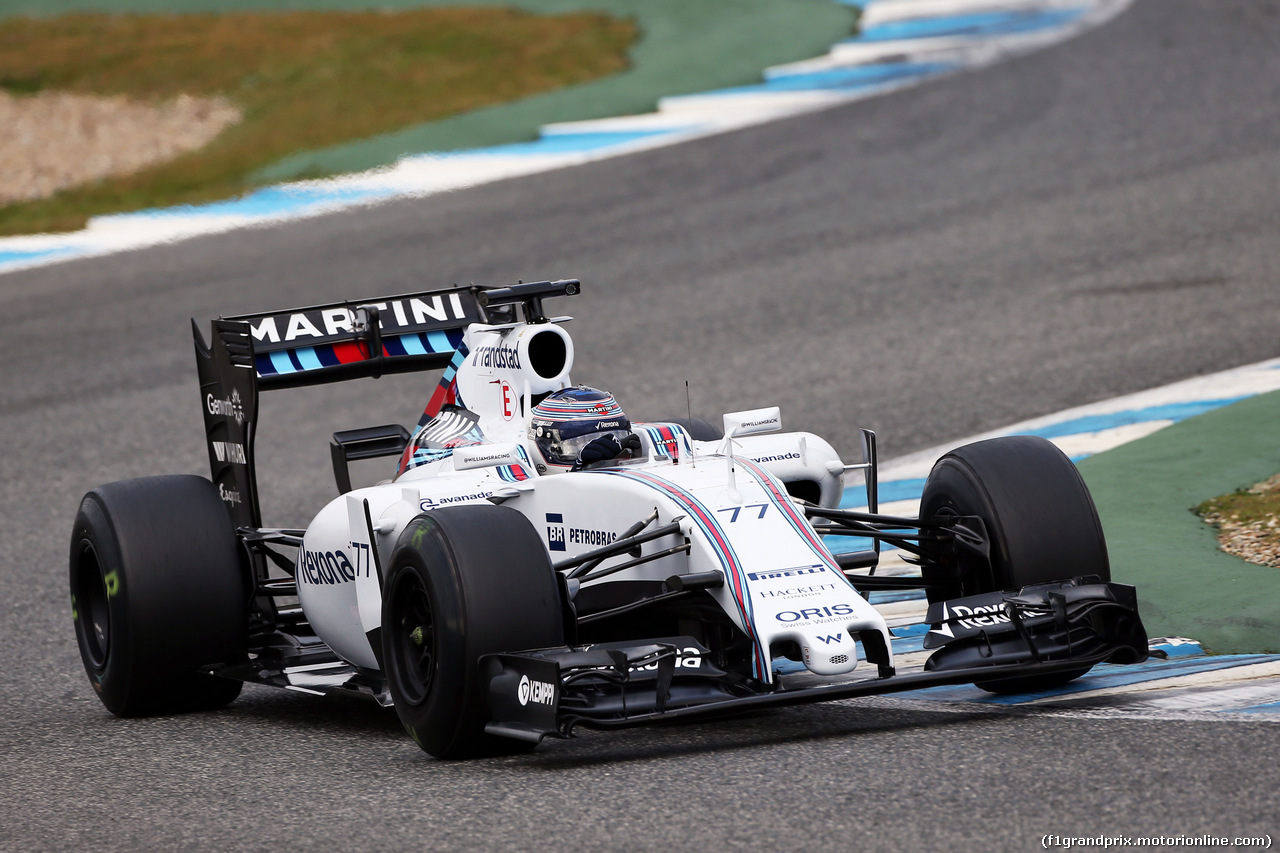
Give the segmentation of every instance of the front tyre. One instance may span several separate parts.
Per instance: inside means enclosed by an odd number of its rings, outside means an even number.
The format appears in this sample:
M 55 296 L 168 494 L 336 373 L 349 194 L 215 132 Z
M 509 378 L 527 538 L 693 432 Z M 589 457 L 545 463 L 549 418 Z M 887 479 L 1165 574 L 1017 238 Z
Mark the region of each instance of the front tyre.
M 77 640 L 87 675 L 105 708 L 121 717 L 220 708 L 237 698 L 242 683 L 200 673 L 203 665 L 240 662 L 246 655 L 248 601 L 237 541 L 229 518 L 212 483 L 200 477 L 179 475 L 137 479 L 104 485 L 85 494 L 76 518 L 70 545 L 70 589 Z
M 528 520 L 512 508 L 486 505 L 444 507 L 418 516 L 403 530 L 391 557 L 385 584 L 382 615 L 382 645 L 384 665 L 396 711 L 404 727 L 423 750 L 438 758 L 459 758 L 520 749 L 526 744 L 485 734 L 488 712 L 488 685 L 478 661 L 482 655 L 563 645 L 564 635 L 559 586 L 542 540 Z
M 931 602 L 1092 575 L 1107 583 L 1111 578 L 1108 554 L 1102 527 L 1089 491 L 1072 461 L 1048 440 L 1033 436 L 1008 436 L 974 443 L 955 449 L 938 460 L 927 479 L 922 496 L 920 517 L 978 516 L 986 527 L 990 548 L 989 563 L 970 551 L 959 550 L 953 554 L 937 548 L 923 566 L 924 579 L 940 584 L 929 588 L 928 597 Z M 977 683 L 979 687 L 996 693 L 1021 692 L 1060 685 L 1088 672 L 1088 667 L 1058 675 Z

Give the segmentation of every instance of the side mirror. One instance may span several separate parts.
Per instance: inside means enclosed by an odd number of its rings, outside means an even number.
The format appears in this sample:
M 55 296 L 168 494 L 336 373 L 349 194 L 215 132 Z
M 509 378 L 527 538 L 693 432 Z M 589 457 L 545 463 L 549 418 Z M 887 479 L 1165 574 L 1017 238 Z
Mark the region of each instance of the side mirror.
M 726 438 L 731 438 L 766 433 L 780 430 L 782 427 L 780 407 L 772 407 L 728 413 L 723 415 L 724 434 Z

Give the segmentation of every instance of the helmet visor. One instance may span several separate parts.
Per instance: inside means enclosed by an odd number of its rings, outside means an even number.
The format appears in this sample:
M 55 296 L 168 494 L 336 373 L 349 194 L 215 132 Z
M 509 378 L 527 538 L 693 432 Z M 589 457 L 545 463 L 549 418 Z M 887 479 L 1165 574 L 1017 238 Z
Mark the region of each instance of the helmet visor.
M 620 443 L 631 431 L 624 429 L 619 429 L 585 433 L 561 439 L 559 430 L 545 429 L 542 437 L 537 439 L 538 447 L 549 464 L 572 466 L 576 461 L 583 448 L 595 439 L 608 435 Z

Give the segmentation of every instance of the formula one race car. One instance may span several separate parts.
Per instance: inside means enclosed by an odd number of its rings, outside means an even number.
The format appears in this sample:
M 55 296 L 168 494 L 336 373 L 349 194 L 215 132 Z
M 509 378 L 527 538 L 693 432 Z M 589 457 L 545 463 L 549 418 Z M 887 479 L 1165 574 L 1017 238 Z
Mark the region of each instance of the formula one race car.
M 124 716 L 221 707 L 249 681 L 311 693 L 353 692 L 392 706 L 419 747 L 436 756 L 464 756 L 528 748 L 548 736 L 569 737 L 577 726 L 608 728 L 958 683 L 1011 692 L 1067 682 L 1099 663 L 1144 661 L 1148 647 L 1133 588 L 1111 582 L 1106 546 L 1092 500 L 1072 463 L 1049 442 L 1024 435 L 969 444 L 942 457 L 928 478 L 918 519 L 878 514 L 876 436 L 861 431 L 862 460 L 846 466 L 828 442 L 810 433 L 783 432 L 777 407 L 725 414 L 722 430 L 692 418 L 632 424 L 609 394 L 570 383 L 574 344 L 543 301 L 579 293 L 577 280 L 470 287 L 215 320 L 211 346 L 194 331 L 212 481 L 184 474 L 105 484 L 83 497 L 70 544 L 70 584 L 78 643 L 90 681 L 108 710 Z M 330 452 L 339 491 L 304 530 L 262 527 L 255 474 L 254 437 L 259 391 L 430 369 L 444 372 L 417 428 L 374 426 L 335 433 Z M 867 601 L 873 591 L 923 589 L 929 601 L 924 667 L 896 666 L 887 620 Z M 398 457 L 394 479 L 352 491 L 351 461 Z M 877 574 L 882 542 L 908 556 L 921 571 L 911 576 Z M 838 508 L 849 472 L 866 492 L 865 512 Z M 835 555 L 832 536 L 853 536 L 869 547 Z

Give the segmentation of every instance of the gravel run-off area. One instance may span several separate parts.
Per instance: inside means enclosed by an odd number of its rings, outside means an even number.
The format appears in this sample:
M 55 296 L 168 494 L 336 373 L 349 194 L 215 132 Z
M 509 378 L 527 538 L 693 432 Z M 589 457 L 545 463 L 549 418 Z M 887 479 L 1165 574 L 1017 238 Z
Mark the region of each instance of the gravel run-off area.
M 1280 517 L 1272 513 L 1263 513 L 1259 517 L 1241 518 L 1239 513 L 1225 509 L 1219 510 L 1212 508 L 1217 501 L 1210 501 L 1202 509 L 1204 520 L 1218 528 L 1219 544 L 1223 551 L 1251 563 L 1280 568 Z M 1272 499 L 1280 490 L 1280 473 L 1245 490 L 1244 497 L 1258 501 Z
M 49 91 L 20 97 L 0 91 L 0 187 L 0 205 L 49 196 L 60 190 L 111 176 L 127 174 L 168 160 L 203 146 L 241 119 L 240 111 L 226 99 L 183 96 L 156 105 L 121 97 L 104 97 Z

